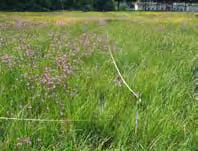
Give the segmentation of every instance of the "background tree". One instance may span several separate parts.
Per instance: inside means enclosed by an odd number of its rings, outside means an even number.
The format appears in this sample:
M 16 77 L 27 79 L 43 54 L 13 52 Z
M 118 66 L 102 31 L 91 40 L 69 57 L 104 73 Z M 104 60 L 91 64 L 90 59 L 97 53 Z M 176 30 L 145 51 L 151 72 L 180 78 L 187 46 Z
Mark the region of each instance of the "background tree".
M 115 0 L 117 3 L 117 8 L 118 12 L 120 9 L 120 5 L 122 2 L 126 2 L 125 3 L 130 5 L 130 3 L 138 1 L 136 0 Z
M 114 0 L 0 0 L 0 10 L 22 11 L 41 11 L 60 10 L 66 9 L 69 10 L 83 10 L 90 11 L 88 10 L 107 11 L 111 11 L 115 10 L 115 5 Z
M 100 11 L 111 11 L 115 10 L 115 5 L 114 0 L 94 0 L 94 6 L 95 10 Z

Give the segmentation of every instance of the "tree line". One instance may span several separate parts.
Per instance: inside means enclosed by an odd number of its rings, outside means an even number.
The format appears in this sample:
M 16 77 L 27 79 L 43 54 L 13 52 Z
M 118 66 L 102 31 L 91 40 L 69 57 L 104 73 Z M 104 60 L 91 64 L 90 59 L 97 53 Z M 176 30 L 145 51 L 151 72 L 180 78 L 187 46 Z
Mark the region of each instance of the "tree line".
M 112 11 L 116 9 L 116 8 L 119 9 L 119 6 L 122 1 L 124 1 L 129 2 L 134 0 L 0 0 L 0 10 L 19 11 L 43 11 L 62 10 L 75 10 L 92 11 L 90 10 L 99 11 Z

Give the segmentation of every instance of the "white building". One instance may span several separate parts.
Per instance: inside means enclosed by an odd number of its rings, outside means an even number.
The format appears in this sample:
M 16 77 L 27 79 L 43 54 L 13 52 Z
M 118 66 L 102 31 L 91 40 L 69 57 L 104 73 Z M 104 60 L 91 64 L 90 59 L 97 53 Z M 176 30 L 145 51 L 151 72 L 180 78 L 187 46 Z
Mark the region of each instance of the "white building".
M 196 5 L 191 5 L 187 6 L 187 11 L 191 11 L 196 12 L 198 11 L 198 4 Z
M 133 4 L 134 6 L 134 10 L 138 10 L 153 11 L 187 11 L 191 12 L 194 11 L 198 11 L 198 4 L 193 4 L 177 3 L 169 4 L 165 3 L 149 2 L 138 2 Z

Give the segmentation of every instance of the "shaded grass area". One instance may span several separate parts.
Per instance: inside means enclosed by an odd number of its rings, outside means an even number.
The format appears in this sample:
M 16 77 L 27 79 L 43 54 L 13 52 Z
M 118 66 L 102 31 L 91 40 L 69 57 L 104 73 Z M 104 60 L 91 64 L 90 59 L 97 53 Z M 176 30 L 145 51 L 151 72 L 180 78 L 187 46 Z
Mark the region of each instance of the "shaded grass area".
M 51 123 L 4 121 L 0 121 L 0 146 L 5 150 L 13 150 L 17 149 L 28 150 L 141 150 L 197 150 L 197 140 L 197 89 L 198 29 L 197 31 L 198 22 L 195 14 L 175 13 L 104 13 L 57 12 L 53 13 L 0 13 L 0 49 L 0 55 L 1 59 L 0 68 L 0 115 L 10 117 L 57 119 L 66 119 L 75 121 L 64 123 Z M 137 135 L 135 131 L 136 101 L 130 94 L 119 79 L 111 61 L 108 51 L 110 45 L 119 67 L 129 85 L 141 95 L 142 99 L 139 109 L 140 120 Z M 76 22 L 70 21 L 71 17 Z M 109 33 L 109 39 L 105 36 Z

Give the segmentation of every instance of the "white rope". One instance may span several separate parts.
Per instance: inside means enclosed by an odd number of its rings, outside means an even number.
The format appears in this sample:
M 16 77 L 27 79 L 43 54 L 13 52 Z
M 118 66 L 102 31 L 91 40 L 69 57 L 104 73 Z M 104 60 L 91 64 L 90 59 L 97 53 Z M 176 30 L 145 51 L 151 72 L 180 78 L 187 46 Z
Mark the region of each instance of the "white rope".
M 138 130 L 139 115 L 138 111 L 138 107 L 141 102 L 141 98 L 139 94 L 134 91 L 127 83 L 123 77 L 116 63 L 115 59 L 111 50 L 111 47 L 110 46 L 108 47 L 111 58 L 113 62 L 114 66 L 117 71 L 117 72 L 125 86 L 127 87 L 132 94 L 137 99 L 136 106 L 137 104 L 136 114 L 136 118 L 135 116 L 136 121 L 135 122 L 136 125 L 135 130 L 136 135 Z M 107 35 L 107 39 L 109 39 L 108 36 L 108 32 Z
M 38 119 L 24 118 L 19 118 L 15 117 L 17 118 L 13 117 L 0 117 L 0 120 L 7 120 L 11 121 L 9 120 L 16 121 L 24 121 L 39 122 L 55 122 L 60 123 L 75 122 L 84 122 L 87 120 L 63 120 L 49 119 Z
M 109 52 L 115 68 L 117 70 L 118 74 L 120 77 L 122 81 L 132 94 L 138 99 L 139 99 L 139 95 L 133 90 L 132 89 L 127 83 L 123 77 L 117 65 L 113 55 L 110 46 L 109 48 Z

